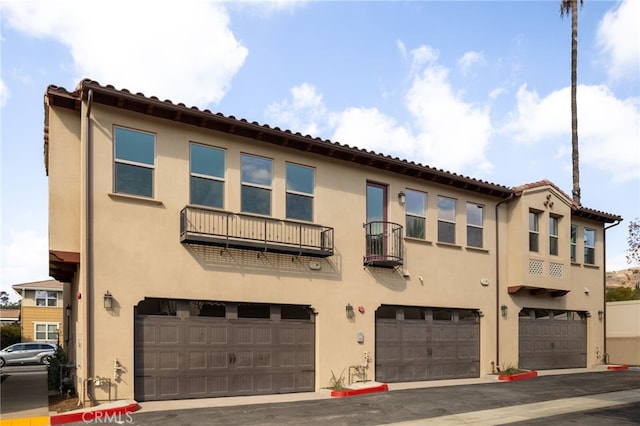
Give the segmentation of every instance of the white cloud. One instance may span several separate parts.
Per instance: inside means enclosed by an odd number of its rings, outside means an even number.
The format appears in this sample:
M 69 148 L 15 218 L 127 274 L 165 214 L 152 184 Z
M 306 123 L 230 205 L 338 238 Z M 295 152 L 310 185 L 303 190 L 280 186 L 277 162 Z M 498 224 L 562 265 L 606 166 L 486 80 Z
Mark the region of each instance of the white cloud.
M 200 106 L 219 102 L 229 89 L 233 78 L 243 64 L 248 52 L 235 38 L 229 27 L 229 18 L 223 4 L 215 1 L 189 2 L 189 8 L 178 2 L 106 0 L 83 2 L 68 0 L 32 0 L 4 2 L 2 6 L 3 20 L 18 30 L 35 37 L 49 37 L 69 47 L 72 55 L 77 79 L 92 78 L 101 83 L 143 92 L 147 95 Z
M 48 270 L 48 239 L 46 235 L 41 235 L 31 230 L 26 230 L 22 231 L 9 231 L 8 242 L 2 246 L 2 289 L 11 295 L 16 295 L 11 286 L 14 284 L 49 279 Z
M 607 69 L 611 78 L 615 80 L 627 78 L 632 79 L 637 79 L 640 72 L 640 3 L 636 0 L 624 0 L 617 9 L 607 12 L 600 23 L 598 30 L 598 46 L 609 62 Z
M 618 99 L 606 86 L 589 86 L 579 85 L 577 90 L 578 98 L 578 127 L 580 162 L 602 170 L 609 174 L 613 182 L 619 183 L 640 178 L 640 149 L 638 142 L 640 135 L 640 98 Z M 517 97 L 518 107 L 511 123 L 502 130 L 513 135 L 517 142 L 534 143 L 563 136 L 569 142 L 571 133 L 570 104 L 570 91 L 568 87 L 555 91 L 542 99 L 535 91 L 529 91 L 524 84 L 518 91 Z M 569 150 L 562 151 L 569 155 Z
M 317 92 L 314 86 L 308 83 L 304 83 L 294 87 L 290 91 L 291 99 L 273 103 L 268 106 L 265 114 L 267 121 L 284 127 L 294 132 L 298 132 L 318 137 L 322 132 L 321 128 L 328 119 L 326 109 L 323 104 L 322 95 Z
M 10 92 L 9 90 L 4 83 L 4 82 L 0 77 L 0 108 L 4 107 L 10 96 Z
M 328 112 L 320 95 L 314 87 L 306 83 L 291 89 L 291 99 L 271 104 L 266 113 L 268 120 L 279 126 L 288 126 L 289 130 L 316 135 L 322 134 L 326 125 L 328 133 L 333 129 L 332 140 L 351 146 L 391 155 L 456 172 L 471 169 L 475 172 L 489 172 L 492 167 L 485 154 L 492 131 L 488 107 L 470 105 L 454 94 L 448 79 L 448 69 L 437 64 L 438 52 L 429 46 L 422 46 L 411 51 L 412 58 L 411 85 L 404 98 L 411 123 L 400 123 L 377 108 L 349 107 L 342 111 Z M 405 52 L 403 42 L 396 42 L 401 52 Z
M 458 63 L 457 64 L 463 74 L 467 74 L 472 66 L 478 64 L 482 64 L 486 63 L 484 56 L 482 52 L 469 51 L 465 53 L 462 57 L 458 59 Z

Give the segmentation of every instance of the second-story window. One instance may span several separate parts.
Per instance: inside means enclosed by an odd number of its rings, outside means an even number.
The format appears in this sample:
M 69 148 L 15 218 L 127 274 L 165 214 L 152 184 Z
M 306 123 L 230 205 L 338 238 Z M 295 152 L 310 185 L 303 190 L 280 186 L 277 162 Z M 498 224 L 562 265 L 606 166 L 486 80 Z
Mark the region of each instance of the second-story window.
M 314 168 L 288 163 L 286 165 L 286 217 L 290 219 L 295 219 L 313 222 L 314 178 Z
M 57 306 L 58 293 L 54 291 L 37 290 L 35 292 L 36 306 L 44 306 L 53 307 Z
M 575 263 L 577 260 L 576 250 L 577 234 L 577 226 L 575 225 L 571 225 L 570 256 L 570 260 Z
M 482 248 L 483 246 L 483 206 L 478 204 L 467 202 L 467 246 Z
M 595 230 L 584 228 L 584 264 L 595 265 Z
M 559 242 L 558 230 L 559 226 L 559 218 L 554 216 L 549 216 L 549 254 L 557 256 L 559 252 L 558 246 Z
M 272 170 L 272 160 L 247 154 L 242 154 L 241 163 L 241 178 L 242 182 L 241 191 L 241 211 L 244 212 L 266 215 L 271 215 Z
M 117 127 L 114 127 L 114 187 L 116 193 L 122 193 L 147 197 L 153 197 L 153 179 L 155 163 L 155 135 L 149 133 Z
M 456 239 L 455 234 L 456 204 L 456 200 L 448 197 L 438 196 L 438 241 L 448 243 L 455 244 Z
M 224 196 L 225 166 L 225 151 L 221 149 L 193 143 L 190 146 L 190 203 L 200 205 L 219 208 L 223 208 Z
M 426 193 L 410 190 L 406 190 L 406 236 L 414 238 L 425 239 L 426 237 Z
M 539 252 L 539 213 L 531 211 L 529 213 L 529 251 L 534 252 Z

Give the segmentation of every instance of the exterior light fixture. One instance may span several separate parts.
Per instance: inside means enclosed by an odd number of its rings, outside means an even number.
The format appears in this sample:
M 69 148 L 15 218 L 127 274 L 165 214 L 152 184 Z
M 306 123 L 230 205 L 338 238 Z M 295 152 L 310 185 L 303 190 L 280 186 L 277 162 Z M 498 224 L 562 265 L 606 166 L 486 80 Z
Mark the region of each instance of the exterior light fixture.
M 105 294 L 104 295 L 104 308 L 108 310 L 112 309 L 113 303 L 113 297 L 111 293 L 107 290 Z
M 67 318 L 69 318 L 71 314 L 71 311 L 72 309 L 70 304 L 67 304 L 65 308 L 65 313 Z
M 507 305 L 503 304 L 500 309 L 501 309 L 501 313 L 503 317 L 506 317 L 508 312 L 508 308 Z
M 604 319 L 605 313 L 603 310 L 599 310 L 598 313 L 598 318 L 601 322 Z
M 345 308 L 346 313 L 346 317 L 349 319 L 353 319 L 355 316 L 355 314 L 353 306 L 348 303 Z
M 404 206 L 406 203 L 406 196 L 405 192 L 401 191 L 398 194 L 398 201 L 401 206 Z

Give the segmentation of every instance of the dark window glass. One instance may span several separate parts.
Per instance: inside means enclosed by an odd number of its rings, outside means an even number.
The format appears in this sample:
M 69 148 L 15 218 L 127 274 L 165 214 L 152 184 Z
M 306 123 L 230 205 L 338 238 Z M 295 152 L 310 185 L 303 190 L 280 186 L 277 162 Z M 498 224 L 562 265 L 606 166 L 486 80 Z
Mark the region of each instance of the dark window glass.
M 408 237 L 424 239 L 426 238 L 426 194 L 421 192 L 410 190 L 406 190 L 406 236 Z
M 241 210 L 244 212 L 266 215 L 271 215 L 271 195 L 272 173 L 272 161 L 268 159 L 242 154 L 242 165 L 241 175 L 242 177 L 241 200 Z
M 120 163 L 116 163 L 115 168 L 115 193 L 123 193 L 148 197 L 152 197 L 153 193 L 153 169 Z
M 432 311 L 432 316 L 434 321 L 452 321 L 452 310 L 434 309 Z
M 270 319 L 270 305 L 264 304 L 239 304 L 238 307 L 238 318 L 255 318 Z
M 425 313 L 423 308 L 417 307 L 405 307 L 404 310 L 404 316 L 405 320 L 424 320 L 425 318 Z
M 191 144 L 191 173 L 220 178 L 224 178 L 225 174 L 225 151 L 217 148 L 196 144 Z
M 535 252 L 539 252 L 539 217 L 538 213 L 533 212 L 529 212 L 529 251 Z
M 475 227 L 469 226 L 467 228 L 467 245 L 472 247 L 476 247 L 480 248 L 483 247 L 483 229 Z
M 477 319 L 477 311 L 471 310 L 458 310 L 458 321 L 463 322 L 461 321 L 468 322 L 475 322 Z
M 307 307 L 303 306 L 287 305 L 283 305 L 281 308 L 281 319 L 289 319 L 296 320 L 294 319 L 303 320 L 309 320 L 311 317 L 311 310 Z
M 559 252 L 558 247 L 558 231 L 559 219 L 553 216 L 549 218 L 549 251 L 550 255 L 555 255 L 557 256 Z
M 576 250 L 577 234 L 577 226 L 572 224 L 571 229 L 571 240 L 570 245 L 571 243 L 570 250 L 571 262 L 576 262 L 577 260 Z
M 438 241 L 453 244 L 455 243 L 455 219 L 456 199 L 438 196 L 437 206 L 438 210 Z
M 115 127 L 115 156 L 117 160 L 122 160 L 149 165 L 154 165 L 155 147 L 155 140 L 154 135 L 122 128 Z
M 376 319 L 396 319 L 396 307 L 392 306 L 380 306 L 376 311 Z
M 313 213 L 313 198 L 306 196 L 288 193 L 286 195 L 286 212 L 287 218 L 308 221 L 312 221 Z
M 224 183 L 220 181 L 198 177 L 191 176 L 191 203 L 206 206 L 222 208 L 223 206 L 223 199 Z
M 313 221 L 313 206 L 314 184 L 314 169 L 309 167 L 286 163 L 286 214 L 287 218 L 309 221 Z
M 483 213 L 484 209 L 482 205 L 471 203 L 467 203 L 467 246 L 482 248 L 483 246 Z
M 590 229 L 584 229 L 584 263 L 592 265 L 595 264 L 595 231 Z

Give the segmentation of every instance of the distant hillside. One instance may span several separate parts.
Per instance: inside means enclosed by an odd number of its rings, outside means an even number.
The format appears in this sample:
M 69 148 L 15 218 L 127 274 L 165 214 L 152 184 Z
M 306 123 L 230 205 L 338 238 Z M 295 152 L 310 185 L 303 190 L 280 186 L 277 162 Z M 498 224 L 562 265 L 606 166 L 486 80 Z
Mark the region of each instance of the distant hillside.
M 606 287 L 636 287 L 636 285 L 640 285 L 640 267 L 634 267 L 623 270 L 607 272 L 606 277 Z

